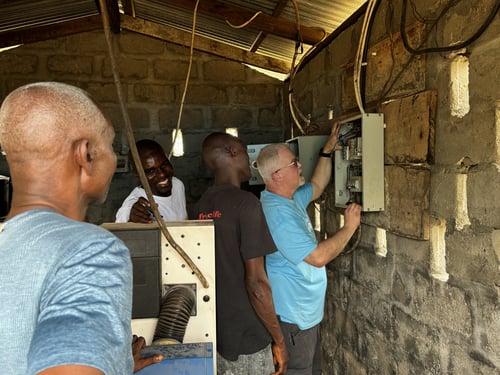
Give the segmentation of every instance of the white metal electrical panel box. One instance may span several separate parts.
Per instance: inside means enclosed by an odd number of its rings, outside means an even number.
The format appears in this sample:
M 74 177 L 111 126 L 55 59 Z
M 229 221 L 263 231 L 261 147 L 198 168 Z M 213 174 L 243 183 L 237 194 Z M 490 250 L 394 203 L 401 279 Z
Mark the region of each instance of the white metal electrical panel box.
M 319 152 L 326 142 L 328 135 L 311 135 L 309 136 L 301 136 L 290 139 L 286 141 L 292 151 L 299 159 L 302 166 L 302 174 L 306 182 L 309 182 L 313 173 L 319 156 Z
M 365 113 L 342 121 L 339 133 L 339 142 L 342 146 L 342 151 L 335 151 L 334 170 L 335 192 L 335 206 L 340 207 L 345 207 L 350 203 L 355 202 L 361 204 L 363 211 L 384 211 L 384 118 L 382 113 Z
M 251 176 L 249 181 L 249 185 L 259 185 L 264 184 L 264 183 L 260 175 L 258 170 L 256 168 L 252 167 L 254 162 L 257 158 L 261 149 L 267 145 L 268 144 L 257 144 L 255 145 L 247 145 L 247 152 L 249 156 L 249 161 L 251 166 L 250 171 L 251 169 Z

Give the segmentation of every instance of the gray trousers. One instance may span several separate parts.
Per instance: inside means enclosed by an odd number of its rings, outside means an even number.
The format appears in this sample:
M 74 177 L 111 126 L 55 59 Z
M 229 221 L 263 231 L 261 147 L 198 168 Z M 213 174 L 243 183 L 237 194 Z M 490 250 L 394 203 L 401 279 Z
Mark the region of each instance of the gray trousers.
M 319 335 L 319 324 L 307 330 L 300 330 L 296 324 L 287 323 L 280 321 L 280 325 L 284 336 L 289 357 L 288 368 L 287 375 L 318 375 L 322 374 L 321 365 L 321 355 Z
M 240 355 L 236 361 L 230 361 L 224 358 L 219 354 L 217 352 L 217 375 L 268 375 L 274 372 L 273 358 L 272 353 L 271 346 L 270 344 L 262 350 L 252 354 L 246 355 Z

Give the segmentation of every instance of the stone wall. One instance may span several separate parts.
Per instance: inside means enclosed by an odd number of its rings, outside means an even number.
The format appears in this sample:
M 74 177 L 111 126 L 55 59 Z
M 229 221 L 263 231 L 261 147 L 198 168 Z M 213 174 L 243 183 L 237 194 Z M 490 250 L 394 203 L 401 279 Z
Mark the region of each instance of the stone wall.
M 328 265 L 329 282 L 324 322 L 321 331 L 325 374 L 498 374 L 500 370 L 500 306 L 499 302 L 500 210 L 500 127 L 499 92 L 500 20 L 497 15 L 493 22 L 479 38 L 460 52 L 469 62 L 467 93 L 470 99 L 462 103 L 463 117 L 455 115 L 452 87 L 456 73 L 453 64 L 457 56 L 450 52 L 413 54 L 404 49 L 399 31 L 401 8 L 400 2 L 381 0 L 369 40 L 365 86 L 365 110 L 384 113 L 386 122 L 385 137 L 385 211 L 380 213 L 363 213 L 361 229 L 347 247 L 353 251 L 339 257 Z M 363 20 L 359 20 L 335 39 L 300 70 L 293 85 L 298 107 L 326 132 L 330 126 L 326 120 L 328 106 L 333 108 L 337 119 L 360 111 L 354 99 L 353 80 L 353 63 Z M 442 46 L 456 40 L 463 41 L 479 29 L 496 1 L 490 0 L 477 7 L 461 1 L 448 10 L 432 30 L 414 21 L 412 10 L 408 8 L 408 35 L 413 45 Z M 337 230 L 342 210 L 334 206 L 334 192 L 330 186 L 320 202 L 324 231 L 321 235 L 330 235 Z M 418 0 L 413 2 L 418 13 L 429 19 L 436 18 L 443 6 L 440 2 Z
M 282 93 L 283 83 L 238 63 L 222 59 L 208 54 L 195 52 L 181 122 L 184 144 L 185 156 L 171 159 L 176 174 L 185 184 L 188 204 L 195 202 L 211 182 L 211 176 L 201 162 L 199 155 L 201 143 L 205 136 L 214 131 L 224 131 L 226 127 L 237 127 L 241 138 L 248 144 L 258 144 L 283 141 L 283 102 Z M 190 49 L 130 32 L 123 32 L 113 38 L 116 61 L 127 109 L 134 131 L 135 139 L 152 138 L 160 142 L 168 153 L 171 149 L 171 133 L 176 126 L 189 63 Z M 93 95 L 113 121 L 116 133 L 115 150 L 119 155 L 126 155 L 128 151 L 127 137 L 123 130 L 123 121 L 105 39 L 102 32 L 91 32 L 23 46 L 0 53 L 0 100 L 17 87 L 28 82 L 53 80 L 74 84 L 87 90 Z M 124 198 L 137 183 L 131 173 L 115 173 L 106 204 L 89 208 L 89 221 L 96 223 L 114 221 L 114 214 Z M 4 159 L 0 161 L 0 173 L 8 174 Z

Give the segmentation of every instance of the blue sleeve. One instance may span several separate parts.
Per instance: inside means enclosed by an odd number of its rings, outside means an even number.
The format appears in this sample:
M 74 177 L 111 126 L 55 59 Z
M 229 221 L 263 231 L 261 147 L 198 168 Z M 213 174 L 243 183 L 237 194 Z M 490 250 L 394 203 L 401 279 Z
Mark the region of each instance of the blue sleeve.
M 102 235 L 97 239 L 91 238 L 80 244 L 79 249 L 57 267 L 47 281 L 45 291 L 41 298 L 39 320 L 31 344 L 28 357 L 28 374 L 35 374 L 47 368 L 67 364 L 81 364 L 99 369 L 107 374 L 131 374 L 133 370 L 133 361 L 131 351 L 131 343 L 132 335 L 130 326 L 132 285 L 131 276 L 131 263 L 128 250 L 122 242 L 110 235 Z

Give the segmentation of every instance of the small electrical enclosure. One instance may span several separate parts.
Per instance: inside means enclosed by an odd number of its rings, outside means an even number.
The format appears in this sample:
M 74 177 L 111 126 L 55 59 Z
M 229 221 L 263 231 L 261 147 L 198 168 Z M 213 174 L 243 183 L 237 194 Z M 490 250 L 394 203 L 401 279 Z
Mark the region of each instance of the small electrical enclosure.
M 247 145 L 247 152 L 249 156 L 249 161 L 251 166 L 250 171 L 251 169 L 251 176 L 249 180 L 249 185 L 259 185 L 264 184 L 264 183 L 257 168 L 253 167 L 253 163 L 257 158 L 261 149 L 269 144 L 256 144 L 254 145 Z
M 299 159 L 302 166 L 302 175 L 306 182 L 310 182 L 313 173 L 318 160 L 320 150 L 324 145 L 328 139 L 328 135 L 312 135 L 308 136 L 301 136 L 290 139 L 286 141 L 292 151 Z
M 334 169 L 335 195 L 335 206 L 340 207 L 345 207 L 350 203 L 355 202 L 362 205 L 362 211 L 384 211 L 384 118 L 382 113 L 365 113 L 342 121 L 339 133 L 339 142 L 342 146 L 342 150 L 335 152 Z

